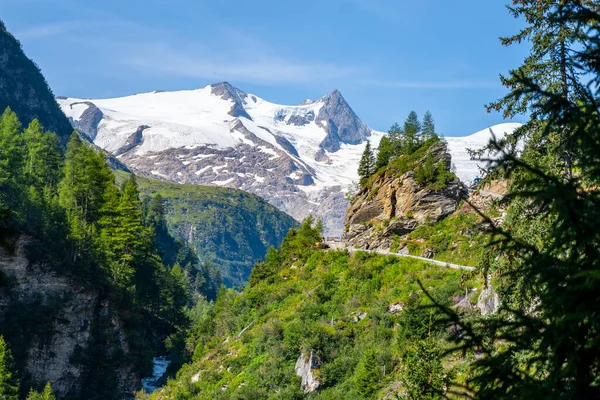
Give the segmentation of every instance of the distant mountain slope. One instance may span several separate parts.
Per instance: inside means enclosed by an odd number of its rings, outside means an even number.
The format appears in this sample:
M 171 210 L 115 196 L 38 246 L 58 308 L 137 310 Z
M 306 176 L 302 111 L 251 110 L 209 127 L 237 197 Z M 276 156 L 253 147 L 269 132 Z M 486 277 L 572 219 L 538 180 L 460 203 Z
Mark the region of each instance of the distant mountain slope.
M 280 245 L 283 238 L 296 223 L 292 218 L 258 197 L 241 191 L 228 188 L 175 184 L 143 178 L 138 178 L 137 182 L 142 192 L 147 195 L 161 194 L 165 201 L 169 231 L 173 236 L 183 238 L 195 251 L 201 260 L 213 262 L 220 267 L 226 286 L 242 285 L 246 282 L 255 262 L 264 257 L 269 247 Z M 127 175 L 120 171 L 116 174 L 122 179 Z
M 343 195 L 349 183 L 358 179 L 356 167 L 367 138 L 377 143 L 380 135 L 367 127 L 352 110 L 339 91 L 334 91 L 315 101 L 307 100 L 296 106 L 284 106 L 271 103 L 223 82 L 195 90 L 175 92 L 153 92 L 120 98 L 103 100 L 59 99 L 59 103 L 76 128 L 80 129 L 97 145 L 114 154 L 133 171 L 146 176 L 155 176 L 175 182 L 239 188 L 258 195 L 299 220 L 311 213 L 323 218 L 329 235 L 341 233 L 346 205 Z
M 487 162 L 471 158 L 468 149 L 477 150 L 482 148 L 489 143 L 490 140 L 494 135 L 498 140 L 513 132 L 522 125 L 518 123 L 505 123 L 493 126 L 471 135 L 462 137 L 447 137 L 445 138 L 448 143 L 448 151 L 452 158 L 452 163 L 458 177 L 462 181 L 469 186 L 476 177 L 480 177 L 481 173 L 479 167 L 485 167 Z
M 74 126 L 86 134 L 95 144 L 111 153 L 136 173 L 180 183 L 187 183 L 238 188 L 258 195 L 298 220 L 312 214 L 325 220 L 325 235 L 341 235 L 347 205 L 344 194 L 351 183 L 358 180 L 357 167 L 367 139 L 376 148 L 383 133 L 371 130 L 360 120 L 337 89 L 317 100 L 306 100 L 295 106 L 274 104 L 222 82 L 194 90 L 171 92 L 158 91 L 113 99 L 91 100 L 69 98 L 58 101 Z M 471 161 L 466 149 L 482 147 L 491 136 L 487 130 L 464 138 L 448 137 L 449 149 L 458 176 L 468 184 L 479 174 L 476 162 Z M 519 124 L 503 124 L 491 128 L 498 135 L 514 130 Z
M 25 55 L 18 40 L 9 33 L 0 19 L 0 113 L 8 106 L 17 114 L 24 125 L 29 124 L 32 120 L 37 118 L 48 131 L 56 132 L 64 145 L 73 130 L 67 119 L 58 106 L 52 92 L 36 64 Z

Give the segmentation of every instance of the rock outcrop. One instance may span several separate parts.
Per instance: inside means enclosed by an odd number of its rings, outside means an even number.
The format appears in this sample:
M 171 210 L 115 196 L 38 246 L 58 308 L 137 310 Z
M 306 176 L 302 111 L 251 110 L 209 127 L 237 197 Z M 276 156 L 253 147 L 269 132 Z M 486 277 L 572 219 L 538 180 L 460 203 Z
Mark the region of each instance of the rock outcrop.
M 436 190 L 425 184 L 418 183 L 415 177 L 415 172 L 411 170 L 399 176 L 390 171 L 376 175 L 373 180 L 355 196 L 347 212 L 345 222 L 346 227 L 345 240 L 349 247 L 365 249 L 376 249 L 389 250 L 394 236 L 403 236 L 409 233 L 425 222 L 435 222 L 449 215 L 455 211 L 461 199 L 466 197 L 467 192 L 463 183 L 455 178 L 446 183 L 445 188 Z M 445 144 L 441 142 L 429 148 L 428 153 L 434 156 L 436 163 L 443 162 L 450 168 L 450 157 L 447 153 Z M 422 162 L 418 162 L 417 166 L 423 164 L 425 157 Z
M 100 293 L 92 288 L 87 287 L 59 274 L 49 265 L 37 262 L 31 262 L 27 250 L 35 242 L 32 238 L 3 230 L 2 244 L 0 250 L 0 319 L 4 326 L 0 326 L 0 333 L 5 333 L 9 342 L 12 336 L 2 331 L 9 328 L 7 321 L 14 321 L 21 326 L 30 325 L 36 328 L 23 330 L 24 337 L 19 342 L 13 341 L 13 349 L 19 347 L 17 362 L 32 384 L 39 387 L 49 381 L 58 398 L 70 397 L 81 398 L 89 373 L 88 366 L 77 361 L 85 352 L 93 338 L 93 327 L 101 322 L 115 339 L 120 351 L 127 353 L 128 348 L 122 323 L 107 300 L 102 301 Z M 140 380 L 132 366 L 125 365 L 116 370 L 117 387 L 122 398 L 131 398 L 140 385 Z M 30 315 L 15 315 L 25 312 Z
M 500 299 L 498 293 L 494 289 L 491 284 L 488 278 L 486 284 L 486 285 L 480 294 L 477 301 L 477 306 L 482 316 L 492 315 L 496 313 L 500 306 Z
M 316 374 L 315 371 L 317 364 L 315 357 L 312 350 L 309 355 L 301 354 L 296 363 L 295 367 L 295 371 L 297 375 L 301 378 L 301 387 L 306 394 L 311 393 L 315 391 L 320 387 L 321 383 Z

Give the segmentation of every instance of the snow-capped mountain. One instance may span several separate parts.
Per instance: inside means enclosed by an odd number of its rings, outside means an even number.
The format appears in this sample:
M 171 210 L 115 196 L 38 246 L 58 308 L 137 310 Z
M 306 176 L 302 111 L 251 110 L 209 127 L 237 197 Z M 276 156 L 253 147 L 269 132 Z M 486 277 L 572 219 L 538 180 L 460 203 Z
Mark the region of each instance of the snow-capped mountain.
M 377 144 L 382 134 L 371 130 L 360 120 L 337 90 L 315 101 L 307 100 L 296 106 L 285 106 L 274 104 L 235 88 L 227 83 L 219 83 L 195 90 L 174 92 L 154 92 L 113 99 L 93 100 L 58 98 L 59 104 L 74 126 L 82 131 L 97 145 L 112 153 L 131 169 L 141 174 L 176 182 L 235 187 L 257 194 L 297 219 L 301 219 L 311 213 L 324 219 L 328 234 L 341 234 L 347 202 L 343 198 L 347 186 L 357 179 L 357 165 L 367 139 Z
M 485 147 L 490 141 L 494 137 L 499 140 L 507 134 L 511 134 L 514 130 L 522 126 L 520 123 L 503 123 L 478 132 L 469 136 L 461 137 L 447 137 L 445 138 L 448 143 L 448 150 L 452 158 L 452 163 L 456 174 L 461 181 L 468 185 L 473 182 L 475 178 L 481 176 L 480 167 L 486 167 L 486 162 L 478 160 L 471 159 L 468 149 L 475 150 Z M 493 158 L 493 155 L 485 155 L 485 158 Z
M 349 185 L 358 180 L 357 167 L 367 139 L 376 147 L 384 133 L 372 130 L 362 122 L 337 90 L 317 100 L 306 100 L 294 107 L 274 104 L 222 82 L 195 90 L 172 92 L 158 91 L 119 98 L 96 100 L 59 98 L 58 102 L 75 127 L 80 129 L 94 143 L 110 152 L 131 169 L 140 174 L 174 182 L 233 187 L 257 194 L 298 220 L 312 214 L 323 219 L 327 235 L 341 235 L 347 204 L 344 195 Z M 477 163 L 469 160 L 465 147 L 486 144 L 482 132 L 465 138 L 448 138 L 459 176 L 469 183 L 478 172 Z M 499 132 L 510 127 L 492 128 Z

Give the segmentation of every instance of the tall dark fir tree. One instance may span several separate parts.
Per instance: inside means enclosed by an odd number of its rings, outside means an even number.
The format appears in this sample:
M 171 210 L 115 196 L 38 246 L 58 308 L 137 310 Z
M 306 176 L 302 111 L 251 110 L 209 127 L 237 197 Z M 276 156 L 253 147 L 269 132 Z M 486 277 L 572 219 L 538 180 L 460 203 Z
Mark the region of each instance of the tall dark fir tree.
M 366 179 L 372 175 L 375 171 L 376 159 L 371 147 L 370 141 L 367 141 L 366 145 L 359 163 L 358 172 L 359 176 L 362 180 Z

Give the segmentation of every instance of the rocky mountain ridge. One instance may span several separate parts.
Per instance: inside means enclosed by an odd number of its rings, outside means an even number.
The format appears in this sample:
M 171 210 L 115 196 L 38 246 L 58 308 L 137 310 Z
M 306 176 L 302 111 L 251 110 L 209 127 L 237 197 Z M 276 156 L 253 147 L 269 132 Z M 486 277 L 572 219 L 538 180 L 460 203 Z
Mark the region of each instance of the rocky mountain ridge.
M 0 19 L 0 113 L 4 111 L 9 105 L 20 118 L 22 123 L 26 125 L 37 118 L 46 129 L 57 134 L 62 144 L 66 143 L 73 130 L 68 120 L 59 108 L 52 92 L 38 66 L 24 54 L 19 41 L 7 31 L 5 26 Z
M 453 213 L 457 208 L 461 200 L 467 196 L 466 186 L 454 175 L 450 175 L 441 189 L 416 179 L 416 171 L 425 164 L 428 157 L 432 157 L 435 166 L 442 163 L 448 172 L 451 168 L 451 158 L 445 142 L 439 141 L 420 153 L 410 162 L 403 161 L 410 166 L 399 171 L 392 165 L 371 177 L 369 181 L 353 199 L 345 217 L 346 231 L 343 237 L 349 247 L 367 250 L 371 249 L 390 250 L 394 244 L 394 238 L 405 236 L 422 224 L 436 222 Z M 397 249 L 401 252 L 405 249 Z
M 352 110 L 339 91 L 335 90 L 315 101 L 305 101 L 297 106 L 280 106 L 246 93 L 225 81 L 192 91 L 147 93 L 118 99 L 94 100 L 59 98 L 59 103 L 73 125 L 98 146 L 110 152 L 137 174 L 178 183 L 188 183 L 238 188 L 258 195 L 299 220 L 310 214 L 323 218 L 329 234 L 340 234 L 346 204 L 343 195 L 348 185 L 357 178 L 355 166 L 362 152 L 363 143 L 369 138 L 377 142 L 380 134 L 367 127 Z
M 347 202 L 343 197 L 352 183 L 358 181 L 357 165 L 367 140 L 376 147 L 384 133 L 372 130 L 359 118 L 337 89 L 316 100 L 305 100 L 295 106 L 276 105 L 239 89 L 224 81 L 194 90 L 174 92 L 157 91 L 119 98 L 92 100 L 88 99 L 58 98 L 59 104 L 73 125 L 98 146 L 106 150 L 137 174 L 172 182 L 238 188 L 260 196 L 299 221 L 310 214 L 324 219 L 326 235 L 341 235 Z M 493 134 L 499 137 L 516 129 L 520 124 L 502 124 L 467 137 L 447 138 L 458 177 L 468 184 L 480 174 L 477 161 L 472 160 L 466 149 L 483 147 Z

